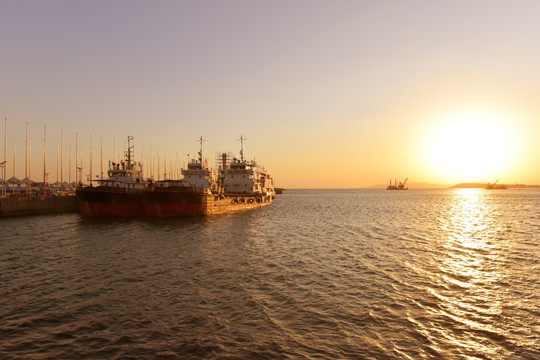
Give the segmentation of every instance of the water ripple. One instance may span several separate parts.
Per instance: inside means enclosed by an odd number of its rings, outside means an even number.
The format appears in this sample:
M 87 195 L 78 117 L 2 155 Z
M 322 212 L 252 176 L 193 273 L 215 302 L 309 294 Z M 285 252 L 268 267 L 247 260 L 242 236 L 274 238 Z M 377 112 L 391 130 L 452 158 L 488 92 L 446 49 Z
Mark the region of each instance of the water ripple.
M 278 197 L 271 207 L 252 212 L 208 218 L 132 220 L 128 219 L 93 220 L 71 215 L 0 219 L 0 339 L 0 359 L 48 358 L 153 359 L 260 358 L 429 359 L 436 358 L 475 359 L 540 358 L 540 294 L 538 244 L 540 225 L 540 191 L 512 190 L 501 192 L 448 190 L 392 192 L 374 190 L 310 191 L 290 191 Z

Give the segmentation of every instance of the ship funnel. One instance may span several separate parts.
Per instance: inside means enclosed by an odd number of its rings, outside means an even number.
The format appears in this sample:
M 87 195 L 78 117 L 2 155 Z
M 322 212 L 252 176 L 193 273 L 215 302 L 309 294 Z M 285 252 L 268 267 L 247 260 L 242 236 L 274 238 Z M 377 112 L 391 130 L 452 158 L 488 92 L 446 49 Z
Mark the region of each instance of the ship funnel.
M 222 153 L 222 168 L 225 169 L 227 164 L 227 153 Z

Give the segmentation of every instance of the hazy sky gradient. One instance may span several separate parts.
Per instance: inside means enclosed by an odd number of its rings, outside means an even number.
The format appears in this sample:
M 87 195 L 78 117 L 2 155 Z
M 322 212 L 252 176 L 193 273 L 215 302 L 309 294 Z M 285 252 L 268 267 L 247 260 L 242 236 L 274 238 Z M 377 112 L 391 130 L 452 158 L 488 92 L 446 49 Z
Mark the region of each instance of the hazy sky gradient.
M 99 167 L 99 137 L 103 138 L 105 159 L 109 160 L 114 138 L 118 149 L 129 134 L 135 137 L 138 156 L 144 143 L 145 161 L 150 147 L 163 153 L 196 154 L 199 135 L 205 137 L 205 152 L 211 160 L 217 150 L 238 152 L 241 133 L 249 140 L 244 144 L 246 157 L 259 159 L 272 173 L 278 186 L 293 188 L 364 187 L 406 177 L 415 182 L 453 183 L 477 180 L 530 183 L 540 183 L 540 12 L 540 1 L 102 1 L 5 1 L 0 2 L 0 110 L 3 142 L 3 117 L 8 119 L 8 177 L 12 177 L 12 135 L 16 135 L 17 177 L 24 178 L 25 121 L 32 139 L 32 179 L 43 180 L 43 126 L 47 124 L 47 144 L 49 181 L 56 178 L 56 145 L 64 131 L 64 180 L 67 176 L 68 147 L 71 143 L 73 160 L 76 131 L 87 164 L 89 136 L 93 136 L 94 174 Z M 509 141 L 480 142 L 473 152 L 507 159 L 482 172 L 462 171 L 433 165 L 433 139 L 440 123 L 458 121 L 460 114 L 472 111 L 491 114 Z M 456 147 L 467 141 L 454 131 Z M 489 132 L 471 134 L 475 138 L 492 137 Z

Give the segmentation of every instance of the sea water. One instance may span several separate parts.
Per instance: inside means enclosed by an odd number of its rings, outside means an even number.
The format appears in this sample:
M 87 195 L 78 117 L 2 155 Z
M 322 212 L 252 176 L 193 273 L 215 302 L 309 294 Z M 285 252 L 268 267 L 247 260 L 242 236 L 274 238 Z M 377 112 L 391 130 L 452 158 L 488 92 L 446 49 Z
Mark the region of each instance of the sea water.
M 167 219 L 88 219 L 77 214 L 0 219 L 0 358 L 5 359 L 276 359 L 283 358 L 314 359 L 540 359 L 540 190 L 451 190 L 288 190 L 268 208 L 222 216 Z

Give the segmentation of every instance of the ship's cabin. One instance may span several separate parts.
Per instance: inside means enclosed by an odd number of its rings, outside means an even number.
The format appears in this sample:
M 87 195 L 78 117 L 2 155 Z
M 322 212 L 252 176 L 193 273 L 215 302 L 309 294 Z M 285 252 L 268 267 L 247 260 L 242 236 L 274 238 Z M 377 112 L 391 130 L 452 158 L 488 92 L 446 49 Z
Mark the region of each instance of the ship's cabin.
M 137 182 L 140 181 L 142 172 L 137 170 L 113 169 L 109 170 L 108 171 L 109 180 L 126 181 L 133 181 Z
M 195 170 L 206 169 L 206 166 L 202 163 L 200 161 L 192 160 L 192 161 L 188 163 L 188 170 Z
M 253 163 L 249 163 L 245 161 L 242 161 L 236 158 L 233 158 L 233 161 L 230 163 L 229 168 L 232 170 L 241 170 L 246 169 L 249 167 L 253 167 L 254 165 Z

